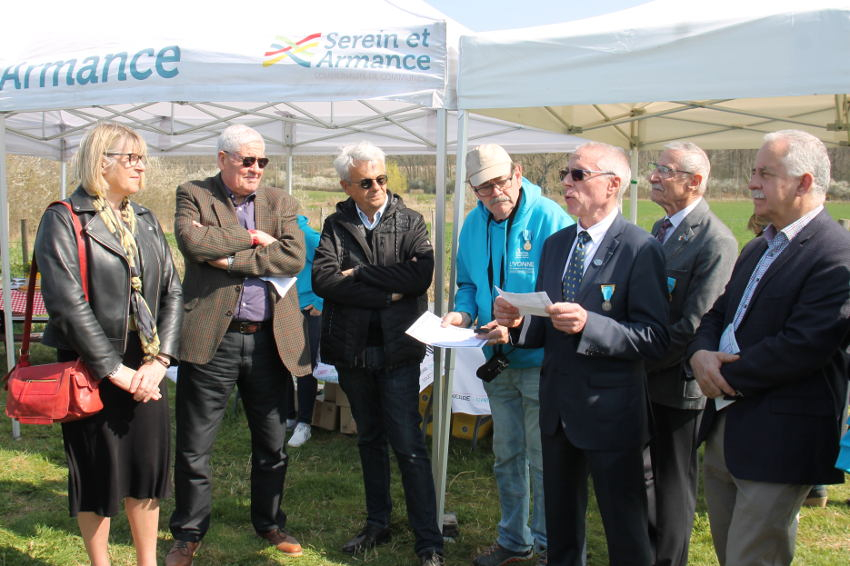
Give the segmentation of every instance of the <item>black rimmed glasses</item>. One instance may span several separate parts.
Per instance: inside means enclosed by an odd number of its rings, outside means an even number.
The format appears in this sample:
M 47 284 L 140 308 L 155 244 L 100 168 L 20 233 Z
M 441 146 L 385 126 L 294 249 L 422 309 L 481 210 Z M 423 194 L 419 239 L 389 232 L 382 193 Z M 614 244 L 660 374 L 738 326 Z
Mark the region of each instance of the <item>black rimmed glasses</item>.
M 664 179 L 670 178 L 677 174 L 682 174 L 693 175 L 693 173 L 687 171 L 674 169 L 668 166 L 653 162 L 649 164 L 654 167 L 654 171 L 657 171 L 659 176 Z
M 480 197 L 488 197 L 492 195 L 494 190 L 499 189 L 497 190 L 503 191 L 513 179 L 513 173 L 511 175 L 505 178 L 496 179 L 495 181 L 490 182 L 477 186 L 471 186 L 476 195 Z
M 367 190 L 372 189 L 373 183 L 377 183 L 380 187 L 386 186 L 388 182 L 388 175 L 380 175 L 373 179 L 371 178 L 364 178 L 355 184 L 360 185 L 360 189 Z
M 577 182 L 590 179 L 592 174 L 603 175 L 615 175 L 615 173 L 609 171 L 587 170 L 589 169 L 570 168 L 569 167 L 559 170 L 559 178 L 561 182 L 569 175 L 573 181 Z
M 136 153 L 128 153 L 110 152 L 106 152 L 105 155 L 111 157 L 126 157 L 127 161 L 125 166 L 129 168 L 134 167 L 140 162 L 144 164 L 146 160 L 146 156 L 142 154 Z
M 269 158 L 265 157 L 258 157 L 260 158 L 254 156 L 246 157 L 234 152 L 225 151 L 227 154 L 232 156 L 238 160 L 241 160 L 242 166 L 247 168 L 252 166 L 256 163 L 260 169 L 265 168 L 269 162 Z

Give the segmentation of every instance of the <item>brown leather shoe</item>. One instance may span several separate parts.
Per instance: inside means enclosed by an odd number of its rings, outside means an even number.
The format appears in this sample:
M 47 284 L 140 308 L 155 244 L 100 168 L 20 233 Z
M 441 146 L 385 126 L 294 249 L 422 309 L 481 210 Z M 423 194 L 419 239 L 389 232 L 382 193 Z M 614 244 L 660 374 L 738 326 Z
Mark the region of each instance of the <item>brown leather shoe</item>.
M 165 562 L 165 566 L 192 566 L 194 555 L 201 545 L 201 541 L 194 542 L 190 541 L 176 540 L 167 554 Z
M 303 555 L 303 549 L 299 542 L 285 531 L 280 529 L 274 529 L 264 533 L 258 533 L 259 536 L 267 540 L 273 546 L 274 546 L 286 556 L 297 557 Z

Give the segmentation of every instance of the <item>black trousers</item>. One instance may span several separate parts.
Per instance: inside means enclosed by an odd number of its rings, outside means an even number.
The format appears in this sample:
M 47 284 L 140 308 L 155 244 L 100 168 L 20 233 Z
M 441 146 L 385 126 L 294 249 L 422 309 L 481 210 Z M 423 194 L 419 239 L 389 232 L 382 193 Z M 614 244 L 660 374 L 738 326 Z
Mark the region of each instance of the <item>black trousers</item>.
M 651 553 L 647 521 L 647 505 L 642 472 L 643 467 L 641 447 L 612 450 L 583 450 L 573 445 L 560 425 L 554 434 L 542 433 L 543 471 L 549 566 L 583 566 L 586 561 L 586 513 L 588 498 L 588 474 L 593 480 L 596 497 L 606 535 L 610 566 L 650 566 Z
M 176 540 L 197 541 L 204 537 L 210 525 L 212 486 L 210 459 L 212 448 L 234 386 L 238 385 L 251 434 L 251 522 L 257 533 L 285 527 L 286 515 L 281 509 L 287 461 L 284 445 L 286 427 L 287 383 L 292 377 L 279 358 L 272 328 L 268 327 L 254 334 L 242 334 L 232 331 L 226 332 L 212 360 L 206 364 L 181 363 L 178 373 L 176 405 L 175 508 L 170 520 L 170 529 Z
M 287 417 L 309 425 L 312 421 L 314 404 L 317 393 L 317 379 L 311 374 L 297 378 L 297 397 L 298 405 L 296 410 L 295 403 L 296 393 L 291 379 L 287 381 L 288 395 L 288 406 Z M 311 316 L 307 310 L 301 310 L 302 315 L 307 323 L 311 365 L 311 370 L 315 370 L 319 349 L 321 329 L 321 316 Z
M 688 552 L 695 511 L 698 475 L 697 450 L 697 437 L 703 410 L 681 409 L 653 403 L 652 407 L 655 426 L 650 444 L 644 453 L 645 478 L 649 507 L 649 518 L 650 534 L 654 549 L 656 566 L 686 566 L 688 559 Z

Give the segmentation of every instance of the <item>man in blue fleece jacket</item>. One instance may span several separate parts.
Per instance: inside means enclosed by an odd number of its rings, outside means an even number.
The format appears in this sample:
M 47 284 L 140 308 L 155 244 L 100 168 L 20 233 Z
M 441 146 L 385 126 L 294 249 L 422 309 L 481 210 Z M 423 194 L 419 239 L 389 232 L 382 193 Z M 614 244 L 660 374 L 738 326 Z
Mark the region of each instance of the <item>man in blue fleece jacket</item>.
M 514 162 L 500 145 L 486 144 L 474 148 L 466 157 L 468 181 L 479 202 L 466 218 L 459 238 L 455 310 L 444 315 L 443 324 L 468 327 L 475 321 L 489 330 L 495 330 L 492 307 L 497 287 L 507 291 L 534 292 L 543 243 L 547 237 L 574 223 L 558 204 L 542 195 L 541 188 L 522 177 L 522 165 Z M 486 358 L 502 355 L 510 362 L 508 368 L 483 385 L 489 398 L 494 427 L 493 451 L 495 456 L 494 471 L 500 498 L 501 515 L 496 542 L 473 560 L 474 566 L 498 566 L 519 560 L 528 560 L 536 550 L 541 564 L 545 564 L 546 532 L 543 504 L 542 462 L 539 423 L 539 381 L 543 349 L 518 349 L 499 345 L 485 348 Z M 533 493 L 534 511 L 529 513 L 530 493 Z

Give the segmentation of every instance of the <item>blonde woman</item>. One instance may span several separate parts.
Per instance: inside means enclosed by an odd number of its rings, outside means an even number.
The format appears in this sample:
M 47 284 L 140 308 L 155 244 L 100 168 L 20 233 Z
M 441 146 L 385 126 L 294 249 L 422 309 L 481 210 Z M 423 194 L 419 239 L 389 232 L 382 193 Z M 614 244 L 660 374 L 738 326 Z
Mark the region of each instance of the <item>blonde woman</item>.
M 92 566 L 109 566 L 108 543 L 110 520 L 123 505 L 129 521 L 139 566 L 155 566 L 160 499 L 169 493 L 170 430 L 165 371 L 177 354 L 182 311 L 182 290 L 162 229 L 150 210 L 129 201 L 143 187 L 146 165 L 146 143 L 134 130 L 115 123 L 101 123 L 82 139 L 76 162 L 80 185 L 67 201 L 82 224 L 88 268 L 88 302 L 84 296 L 73 223 L 68 208 L 58 205 L 50 206 L 41 219 L 34 249 L 42 276 L 42 292 L 50 320 L 44 333 L 44 343 L 57 348 L 60 361 L 80 357 L 99 380 L 104 409 L 93 417 L 61 425 L 69 470 L 69 514 L 76 517 Z

